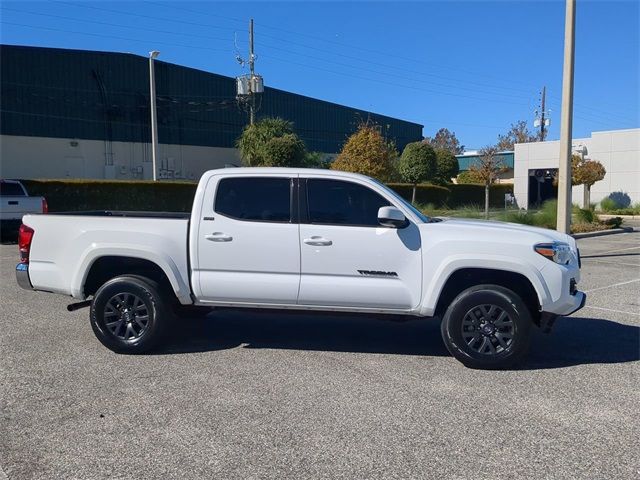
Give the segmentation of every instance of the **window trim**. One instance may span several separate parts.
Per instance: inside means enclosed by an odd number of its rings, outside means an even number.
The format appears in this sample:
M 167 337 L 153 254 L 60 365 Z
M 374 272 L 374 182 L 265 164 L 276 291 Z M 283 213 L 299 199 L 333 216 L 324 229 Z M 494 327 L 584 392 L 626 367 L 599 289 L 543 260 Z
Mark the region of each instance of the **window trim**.
M 213 212 L 216 214 L 232 220 L 244 222 L 257 223 L 284 224 L 292 224 L 297 223 L 298 209 L 296 198 L 296 192 L 294 186 L 294 182 L 295 178 L 290 176 L 282 176 L 258 175 L 254 176 L 242 175 L 231 175 L 229 176 L 225 176 L 219 179 L 216 184 L 215 190 L 213 194 Z M 289 180 L 289 193 L 290 197 L 289 206 L 290 212 L 289 220 L 273 220 L 251 219 L 238 218 L 224 213 L 217 210 L 217 197 L 221 183 L 225 180 L 236 180 L 238 179 L 258 179 L 262 180 L 267 179 L 278 179 Z
M 330 181 L 347 183 L 359 186 L 370 190 L 386 200 L 390 204 L 387 206 L 392 206 L 399 209 L 393 202 L 379 192 L 368 185 L 352 181 L 348 179 L 338 178 L 306 177 L 300 179 L 301 190 L 299 190 L 301 202 L 299 200 L 300 208 L 300 224 L 323 226 L 355 227 L 362 228 L 382 228 L 398 230 L 399 228 L 382 225 L 383 224 L 371 225 L 336 223 L 312 222 L 309 213 L 309 204 L 307 182 L 311 180 Z M 411 222 L 404 211 L 400 209 L 404 213 L 407 220 L 407 227 Z

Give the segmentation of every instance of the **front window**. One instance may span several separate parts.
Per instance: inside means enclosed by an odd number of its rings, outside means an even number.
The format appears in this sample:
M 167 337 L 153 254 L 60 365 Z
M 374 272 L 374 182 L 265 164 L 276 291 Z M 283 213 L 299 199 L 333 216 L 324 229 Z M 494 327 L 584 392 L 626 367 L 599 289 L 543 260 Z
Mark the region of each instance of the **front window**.
M 379 207 L 391 205 L 389 201 L 371 189 L 356 183 L 344 181 L 321 179 L 307 179 L 307 195 L 309 219 L 312 224 L 322 224 L 354 226 L 379 227 L 378 216 Z
M 396 192 L 382 183 L 374 179 L 372 179 L 378 186 L 382 188 L 390 195 L 396 200 L 412 212 L 424 223 L 428 223 L 431 221 L 429 217 L 425 215 L 415 207 L 411 203 L 407 201 Z

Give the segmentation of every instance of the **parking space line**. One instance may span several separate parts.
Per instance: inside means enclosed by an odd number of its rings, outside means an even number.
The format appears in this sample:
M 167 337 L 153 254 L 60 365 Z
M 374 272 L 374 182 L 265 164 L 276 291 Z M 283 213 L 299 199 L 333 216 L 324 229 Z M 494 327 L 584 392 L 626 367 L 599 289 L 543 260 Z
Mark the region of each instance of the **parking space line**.
M 610 285 L 599 287 L 593 289 L 587 290 L 583 293 L 590 293 L 592 292 L 601 290 L 615 287 L 632 283 L 640 281 L 640 278 L 636 278 L 638 279 L 635 279 Z
M 583 257 L 589 258 L 588 257 L 601 255 L 606 254 L 615 253 L 624 251 L 640 249 L 640 246 L 635 246 L 633 247 L 624 248 L 620 249 L 610 250 L 600 251 L 602 252 L 589 253 Z
M 611 261 L 601 260 L 597 260 L 594 258 L 586 258 L 582 257 L 582 261 L 585 262 L 591 262 L 607 264 L 620 265 L 629 266 L 640 267 L 640 263 L 634 264 L 635 263 L 630 263 Z
M 601 307 L 597 307 L 588 305 L 585 305 L 584 308 L 592 309 L 596 310 L 607 311 L 611 312 L 620 313 L 637 316 L 640 316 L 640 313 L 636 313 L 618 310 Z

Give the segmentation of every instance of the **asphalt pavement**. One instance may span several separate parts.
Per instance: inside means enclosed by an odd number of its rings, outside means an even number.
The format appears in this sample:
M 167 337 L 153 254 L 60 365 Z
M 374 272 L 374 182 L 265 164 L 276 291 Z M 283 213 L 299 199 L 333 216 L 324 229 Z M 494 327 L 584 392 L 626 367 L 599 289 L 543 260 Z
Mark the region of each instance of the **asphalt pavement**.
M 392 322 L 360 317 L 216 311 L 204 319 L 184 319 L 174 331 L 170 344 L 158 354 L 142 356 L 117 355 L 104 348 L 93 336 L 85 309 L 70 313 L 65 308 L 70 300 L 62 296 L 20 290 L 13 279 L 18 246 L 0 245 L 0 479 L 106 478 L 139 479 L 264 479 L 268 478 L 395 479 L 426 478 L 475 479 L 634 479 L 640 477 L 640 299 L 640 232 L 579 240 L 583 261 L 581 289 L 588 292 L 588 305 L 574 316 L 559 319 L 551 335 L 536 332 L 528 362 L 519 370 L 493 372 L 468 370 L 448 355 L 441 340 L 437 321 Z

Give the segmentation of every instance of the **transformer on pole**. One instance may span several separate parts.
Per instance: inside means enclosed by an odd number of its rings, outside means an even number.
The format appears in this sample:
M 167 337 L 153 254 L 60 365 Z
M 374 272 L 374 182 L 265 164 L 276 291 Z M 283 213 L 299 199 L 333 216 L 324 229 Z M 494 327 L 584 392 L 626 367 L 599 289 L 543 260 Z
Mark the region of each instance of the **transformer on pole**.
M 251 73 L 237 77 L 237 93 L 236 97 L 239 104 L 244 108 L 248 109 L 249 113 L 249 123 L 252 125 L 255 121 L 255 114 L 258 108 L 256 100 L 258 95 L 264 93 L 264 85 L 262 76 L 256 74 L 254 68 L 256 57 L 254 51 L 254 22 L 251 18 L 249 28 L 249 59 L 246 63 L 238 54 L 237 60 L 243 67 L 248 62 Z

